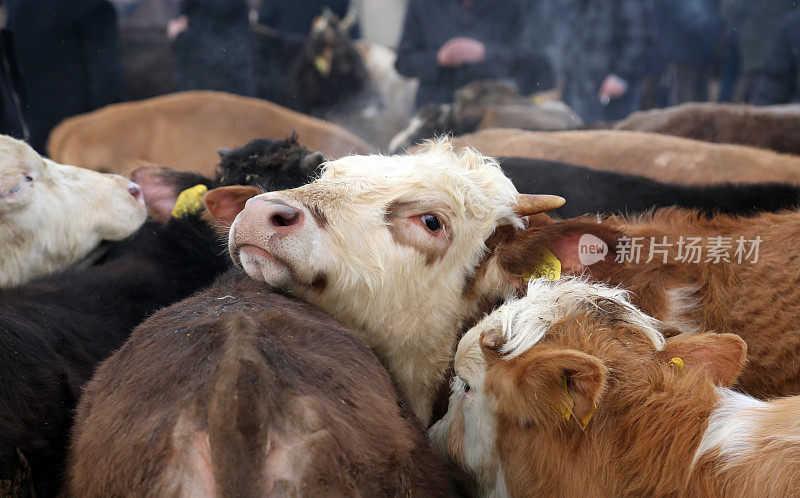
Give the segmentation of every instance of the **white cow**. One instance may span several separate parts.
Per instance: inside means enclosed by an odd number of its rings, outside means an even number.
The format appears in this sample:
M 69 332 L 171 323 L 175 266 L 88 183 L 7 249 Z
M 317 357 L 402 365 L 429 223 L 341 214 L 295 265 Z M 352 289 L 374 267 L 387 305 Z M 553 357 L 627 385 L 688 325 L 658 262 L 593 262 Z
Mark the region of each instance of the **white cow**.
M 61 165 L 42 157 L 25 143 L 7 136 L 0 135 L 0 269 L 0 286 L 17 285 L 36 277 L 64 269 L 86 258 L 105 240 L 119 240 L 129 236 L 143 224 L 147 213 L 142 194 L 137 185 L 118 175 L 104 174 L 72 166 Z

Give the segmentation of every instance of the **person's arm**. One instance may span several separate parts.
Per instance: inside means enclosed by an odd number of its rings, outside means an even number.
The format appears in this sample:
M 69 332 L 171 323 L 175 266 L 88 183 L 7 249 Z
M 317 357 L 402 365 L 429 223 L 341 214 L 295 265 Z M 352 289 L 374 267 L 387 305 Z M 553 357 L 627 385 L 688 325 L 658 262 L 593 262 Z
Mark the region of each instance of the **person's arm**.
M 415 77 L 425 80 L 430 80 L 435 78 L 439 70 L 437 59 L 437 53 L 440 47 L 429 46 L 424 37 L 421 19 L 424 14 L 420 8 L 425 4 L 415 0 L 411 0 L 408 5 L 401 38 L 397 52 L 395 67 L 400 74 L 409 77 Z
M 791 38 L 792 28 L 796 29 L 800 22 L 800 16 L 794 16 L 794 22 L 786 22 L 781 27 L 767 54 L 763 67 L 763 72 L 757 81 L 752 104 L 759 105 L 766 105 L 787 103 L 791 100 L 795 83 L 798 78 L 798 62 L 792 53 Z

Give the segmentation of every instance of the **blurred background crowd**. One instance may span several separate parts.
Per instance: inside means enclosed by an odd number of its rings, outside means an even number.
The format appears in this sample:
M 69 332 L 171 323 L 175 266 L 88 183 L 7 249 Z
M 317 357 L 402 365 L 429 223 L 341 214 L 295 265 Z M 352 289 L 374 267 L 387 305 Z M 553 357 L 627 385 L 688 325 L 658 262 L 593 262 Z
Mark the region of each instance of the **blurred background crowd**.
M 489 78 L 511 81 L 523 95 L 553 92 L 587 123 L 620 120 L 635 110 L 669 106 L 691 101 L 743 102 L 762 105 L 800 101 L 800 2 L 794 0 L 213 0 L 0 0 L 4 28 L 0 39 L 2 132 L 27 139 L 42 153 L 49 131 L 64 118 L 120 101 L 141 99 L 181 90 L 210 89 L 265 99 L 309 114 L 317 114 L 359 94 L 365 63 L 346 42 L 355 38 L 396 52 L 393 64 L 399 74 L 420 82 L 410 111 L 426 104 L 452 102 L 455 90 L 471 82 Z M 326 79 L 303 79 L 303 60 Z

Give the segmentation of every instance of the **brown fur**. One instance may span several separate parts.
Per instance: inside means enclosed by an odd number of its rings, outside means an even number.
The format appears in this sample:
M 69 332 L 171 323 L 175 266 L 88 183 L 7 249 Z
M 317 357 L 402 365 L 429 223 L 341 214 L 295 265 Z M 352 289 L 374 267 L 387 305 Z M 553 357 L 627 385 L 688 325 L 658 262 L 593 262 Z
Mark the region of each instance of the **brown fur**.
M 72 443 L 69 469 L 70 491 L 73 496 L 110 496 L 192 494 L 214 494 L 221 496 L 290 495 L 442 496 L 447 488 L 443 468 L 430 452 L 426 439 L 410 412 L 402 407 L 389 376 L 376 357 L 358 337 L 315 308 L 271 291 L 268 287 L 237 275 L 226 275 L 205 292 L 156 313 L 135 330 L 129 341 L 97 370 L 80 403 Z
M 470 146 L 487 155 L 528 157 L 560 161 L 584 166 L 599 170 L 644 176 L 661 182 L 704 185 L 727 182 L 738 183 L 778 182 L 789 183 L 800 183 L 800 157 L 792 156 L 743 146 L 714 144 L 650 133 L 607 130 L 548 132 L 535 132 L 497 128 L 453 138 L 453 144 L 457 147 Z
M 486 390 L 496 398 L 498 456 L 503 468 L 509 495 L 516 496 L 746 496 L 730 484 L 737 481 L 756 482 L 752 489 L 763 493 L 776 489 L 768 479 L 759 481 L 748 472 L 721 472 L 712 457 L 704 461 L 693 471 L 689 467 L 719 396 L 704 369 L 682 372 L 668 365 L 650 341 L 625 322 L 588 310 L 564 319 L 549 330 L 544 339 L 528 351 L 508 361 L 502 360 L 495 352 L 484 350 L 487 359 Z M 598 408 L 584 430 L 573 419 L 564 420 L 553 407 L 568 397 L 558 384 L 562 374 L 569 378 L 569 392 L 575 403 L 574 415 L 579 415 L 595 402 Z M 733 337 L 731 358 L 744 348 L 740 340 Z M 720 363 L 719 368 L 738 370 L 742 363 Z M 725 336 L 712 336 L 718 340 L 731 341 Z
M 800 354 L 800 325 L 796 319 L 800 314 L 800 256 L 795 249 L 800 234 L 800 213 L 765 214 L 752 218 L 735 218 L 722 215 L 708 220 L 689 210 L 664 209 L 642 217 L 628 219 L 608 218 L 601 223 L 591 223 L 586 219 L 568 220 L 526 230 L 498 249 L 498 263 L 511 277 L 520 275 L 530 263 L 531 251 L 542 245 L 551 249 L 562 262 L 564 272 L 575 274 L 587 272 L 590 277 L 633 291 L 635 304 L 649 314 L 674 325 L 696 324 L 698 330 L 737 334 L 747 342 L 750 366 L 741 377 L 738 387 L 755 396 L 762 398 L 800 393 L 800 364 L 795 360 Z M 749 239 L 761 238 L 758 263 L 737 264 L 730 249 L 732 263 L 674 263 L 677 247 L 671 247 L 667 265 L 658 257 L 646 264 L 651 235 L 659 242 L 666 235 L 669 242 L 676 243 L 680 236 L 690 237 L 723 236 L 732 237 L 734 242 L 740 236 Z M 639 263 L 614 263 L 613 248 L 604 261 L 586 268 L 577 261 L 577 238 L 584 233 L 591 233 L 612 244 L 622 235 L 645 238 Z M 678 313 L 670 308 L 669 290 L 683 288 L 697 289 L 689 298 L 695 306 Z
M 167 95 L 142 101 L 111 105 L 91 113 L 67 119 L 53 130 L 48 141 L 48 153 L 54 160 L 89 168 L 128 174 L 136 161 L 144 160 L 184 171 L 193 171 L 213 178 L 219 157 L 216 149 L 223 147 L 236 147 L 260 137 L 286 137 L 296 130 L 305 146 L 322 152 L 325 156 L 334 158 L 353 153 L 368 153 L 373 149 L 362 140 L 339 126 L 306 116 L 263 100 L 210 91 L 192 91 Z
M 800 105 L 784 105 L 768 107 L 759 107 L 740 104 L 688 103 L 664 109 L 657 109 L 635 113 L 623 121 L 615 125 L 615 129 L 621 130 L 651 132 L 717 143 L 739 144 L 768 149 L 783 153 L 800 154 Z

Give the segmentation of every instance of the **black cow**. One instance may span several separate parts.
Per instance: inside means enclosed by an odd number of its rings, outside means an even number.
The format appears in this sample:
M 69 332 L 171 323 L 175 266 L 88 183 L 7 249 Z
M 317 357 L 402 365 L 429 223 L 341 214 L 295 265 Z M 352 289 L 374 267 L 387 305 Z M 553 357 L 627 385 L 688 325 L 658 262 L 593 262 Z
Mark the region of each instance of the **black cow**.
M 265 138 L 255 139 L 240 147 L 232 150 L 219 149 L 220 159 L 216 180 L 218 185 L 256 185 L 269 191 L 295 188 L 311 181 L 318 167 L 323 161 L 322 152 L 313 152 L 298 143 L 296 133 L 284 140 Z
M 168 218 L 178 192 L 199 183 L 212 187 L 248 176 L 254 183 L 299 186 L 308 178 L 307 167 L 320 160 L 316 155 L 291 140 L 262 142 L 263 160 L 245 164 L 232 159 L 241 148 L 226 154 L 220 167 L 218 179 L 210 180 L 194 174 L 154 168 L 138 171 L 144 195 L 166 215 L 167 224 L 148 222 L 131 238 L 112 245 L 96 266 L 49 276 L 18 287 L 0 289 L 0 494 L 49 496 L 57 493 L 61 483 L 68 433 L 74 409 L 84 383 L 89 380 L 95 366 L 123 343 L 135 326 L 157 310 L 197 292 L 230 267 L 226 240 L 221 238 L 207 218 L 208 214 L 196 213 L 180 218 Z M 261 192 L 259 188 L 240 187 L 244 199 Z M 279 149 L 285 162 L 276 161 L 269 154 Z
M 559 195 L 567 199 L 567 203 L 552 213 L 565 218 L 572 218 L 588 213 L 639 213 L 655 207 L 677 206 L 687 208 L 697 208 L 709 214 L 718 213 L 742 215 L 796 208 L 800 203 L 800 186 L 785 184 L 726 184 L 706 186 L 691 186 L 663 183 L 642 177 L 594 170 L 589 168 L 560 162 L 527 158 L 499 158 L 500 166 L 521 193 L 545 193 Z
M 129 240 L 111 250 L 105 263 L 82 270 L 64 272 L 16 287 L 0 289 L 0 430 L 0 489 L 30 491 L 30 484 L 17 482 L 22 458 L 29 464 L 33 490 L 37 495 L 50 496 L 57 493 L 62 476 L 69 429 L 82 386 L 91 376 L 95 365 L 123 343 L 132 329 L 146 317 L 162 307 L 185 297 L 209 284 L 230 265 L 225 245 L 207 223 L 196 216 L 171 220 L 166 226 L 150 221 Z
M 348 16 L 340 20 L 334 13 L 326 12 L 323 16 L 315 19 L 311 28 L 310 36 L 293 66 L 292 70 L 298 109 L 307 113 L 318 114 L 330 107 L 358 94 L 364 89 L 368 81 L 368 74 L 360 55 L 348 34 L 354 19 Z

